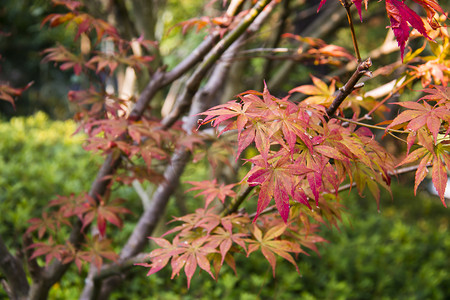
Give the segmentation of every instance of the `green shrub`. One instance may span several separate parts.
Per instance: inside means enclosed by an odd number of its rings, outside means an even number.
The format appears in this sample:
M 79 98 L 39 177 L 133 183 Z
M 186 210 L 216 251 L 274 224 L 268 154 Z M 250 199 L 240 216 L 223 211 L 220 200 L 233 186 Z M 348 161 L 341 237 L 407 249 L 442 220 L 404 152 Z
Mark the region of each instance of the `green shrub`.
M 57 195 L 68 195 L 88 190 L 98 168 L 95 157 L 82 149 L 83 135 L 72 135 L 78 126 L 72 121 L 50 121 L 44 113 L 38 113 L 31 117 L 23 117 L 13 118 L 8 122 L 0 122 L 0 134 L 2 141 L 0 145 L 0 211 L 9 213 L 2 215 L 2 221 L 0 225 L 0 233 L 9 245 L 14 239 L 19 245 L 21 235 L 27 227 L 27 219 L 39 216 L 42 207 Z

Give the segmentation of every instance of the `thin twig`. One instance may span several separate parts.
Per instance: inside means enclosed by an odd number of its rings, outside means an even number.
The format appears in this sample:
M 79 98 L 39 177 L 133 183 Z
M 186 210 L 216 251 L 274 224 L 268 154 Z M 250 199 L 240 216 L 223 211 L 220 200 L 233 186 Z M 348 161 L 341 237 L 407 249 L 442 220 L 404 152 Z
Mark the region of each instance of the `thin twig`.
M 381 130 L 391 132 L 399 133 L 403 134 L 407 134 L 410 132 L 406 131 L 400 130 L 389 129 L 385 127 L 374 125 L 364 123 L 341 117 L 337 116 L 335 118 L 339 120 L 357 125 L 369 128 Z
M 357 58 L 357 62 L 361 62 L 361 58 L 359 50 L 355 32 L 352 17 L 350 9 L 353 3 L 348 1 L 349 0 L 345 0 L 344 3 L 344 7 L 346 10 L 346 12 L 349 24 L 351 31 L 352 40 Z
M 249 186 L 247 185 L 245 189 L 241 191 L 241 193 L 235 198 L 233 200 L 220 214 L 222 217 L 231 214 L 235 212 L 239 209 L 239 207 L 248 196 L 253 190 L 255 186 Z
M 337 95 L 330 106 L 327 108 L 326 112 L 329 118 L 333 116 L 339 107 L 346 98 L 355 88 L 355 86 L 361 77 L 365 75 L 370 77 L 371 75 L 369 69 L 372 65 L 371 59 L 369 58 L 364 61 L 359 63 L 356 70 L 344 86 L 340 88 Z

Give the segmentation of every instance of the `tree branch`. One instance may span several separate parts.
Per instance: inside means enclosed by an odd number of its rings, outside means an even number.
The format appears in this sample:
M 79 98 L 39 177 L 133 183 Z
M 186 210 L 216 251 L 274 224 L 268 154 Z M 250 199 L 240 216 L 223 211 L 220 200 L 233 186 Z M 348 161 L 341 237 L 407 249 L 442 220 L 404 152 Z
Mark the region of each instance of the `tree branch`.
M 179 148 L 172 157 L 171 163 L 164 174 L 165 179 L 155 192 L 149 208 L 143 214 L 128 241 L 122 250 L 119 261 L 119 264 L 125 263 L 142 251 L 147 241 L 147 237 L 152 233 L 162 215 L 170 197 L 176 189 L 180 177 L 183 172 L 188 160 L 190 153 L 184 148 Z M 184 122 L 183 126 L 184 130 L 188 133 L 197 126 L 197 114 L 208 109 L 215 98 L 220 94 L 224 86 L 223 84 L 227 79 L 232 61 L 221 61 L 216 67 L 204 88 L 195 93 L 195 97 L 192 105 L 190 109 L 190 117 Z M 257 30 L 270 11 L 269 9 L 264 16 L 255 21 L 255 28 L 251 28 L 247 34 L 242 34 L 238 40 L 228 46 L 227 53 L 232 55 L 236 53 L 249 34 Z M 112 289 L 119 284 L 119 277 L 111 277 L 104 282 L 102 288 L 99 298 L 104 299 L 108 296 Z M 99 276 L 104 276 L 108 271 L 106 268 Z M 97 282 L 100 287 L 100 282 L 94 279 L 94 284 Z M 276 3 L 272 1 L 272 8 Z M 108 274 L 114 275 L 112 272 Z
M 306 28 L 301 32 L 299 34 L 304 37 L 309 37 L 320 38 L 334 31 L 338 28 L 339 23 L 344 19 L 345 15 L 344 10 L 338 8 L 340 4 L 336 1 L 328 3 L 325 7 L 323 7 L 315 20 Z M 279 86 L 285 82 L 285 78 L 289 75 L 289 72 L 293 66 L 298 62 L 294 61 L 286 61 L 279 67 L 278 67 L 276 72 L 270 79 L 267 84 L 269 89 L 275 89 Z M 303 53 L 307 50 L 308 45 L 303 43 Z
M 240 206 L 253 190 L 256 186 L 249 186 L 247 185 L 245 189 L 235 198 L 233 200 L 221 213 L 221 217 L 231 214 L 235 212 L 239 209 Z
M 190 107 L 192 100 L 200 85 L 203 79 L 212 66 L 230 46 L 235 41 L 239 38 L 258 16 L 268 4 L 271 0 L 259 0 L 249 12 L 234 29 L 230 32 L 212 49 L 188 80 L 182 94 L 178 97 L 176 106 L 167 117 L 162 120 L 163 128 L 168 128 L 174 124 L 185 111 Z
M 169 84 L 181 76 L 196 64 L 203 59 L 204 56 L 213 46 L 220 35 L 212 34 L 203 42 L 185 59 L 171 71 L 166 73 L 165 68 L 159 68 L 153 75 L 150 81 L 141 93 L 129 117 L 130 120 L 139 120 L 155 95 L 160 89 Z M 58 261 L 54 261 L 43 273 L 40 279 L 32 284 L 30 294 L 30 299 L 46 299 L 50 287 L 60 279 L 71 264 L 63 264 Z M 110 153 L 105 160 L 97 176 L 90 189 L 89 195 L 95 199 L 100 195 L 104 195 L 111 179 L 104 180 L 105 177 L 114 174 L 121 161 L 121 157 L 114 158 Z M 82 225 L 78 219 L 73 225 L 69 241 L 75 246 L 80 244 L 83 239 L 83 235 L 81 231 Z
M 361 77 L 365 75 L 370 77 L 371 73 L 368 71 L 372 64 L 371 59 L 369 58 L 364 61 L 358 64 L 357 69 L 350 78 L 345 85 L 338 90 L 337 95 L 330 106 L 327 108 L 326 112 L 329 118 L 333 116 L 339 107 L 349 94 L 354 90 L 357 83 Z
M 0 235 L 0 270 L 6 278 L 7 290 L 9 297 L 14 300 L 18 300 L 27 299 L 28 293 L 30 288 L 27 279 L 26 274 L 20 261 L 9 252 L 6 246 L 3 241 L 2 237 Z

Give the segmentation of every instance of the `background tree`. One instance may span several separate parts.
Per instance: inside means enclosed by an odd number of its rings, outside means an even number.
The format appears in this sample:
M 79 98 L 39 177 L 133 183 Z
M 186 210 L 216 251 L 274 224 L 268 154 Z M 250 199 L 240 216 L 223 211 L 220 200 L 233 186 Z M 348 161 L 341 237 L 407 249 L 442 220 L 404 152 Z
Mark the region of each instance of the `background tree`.
M 435 1 L 416 1 L 427 12 L 427 19 L 422 19 L 402 1 L 390 0 L 384 3 L 392 31 L 381 46 L 369 44 L 366 49 L 360 46 L 353 21 L 353 3 L 361 19 L 361 1 L 313 4 L 300 2 L 260 0 L 197 4 L 205 16 L 184 21 L 178 26 L 198 43 L 192 50 L 170 49 L 170 38 L 163 37 L 157 21 L 178 2 L 149 1 L 147 7 L 138 1 L 91 1 L 84 6 L 75 1 L 53 1 L 63 8 L 43 18 L 42 25 L 53 27 L 65 26 L 73 33 L 75 43 L 67 46 L 60 44 L 43 51 L 44 61 L 56 63 L 61 70 L 71 70 L 79 78 L 80 88 L 69 92 L 68 97 L 77 109 L 74 117 L 87 137 L 84 149 L 102 153 L 104 161 L 88 192 L 58 196 L 47 204 L 40 218 L 32 218 L 24 237 L 24 255 L 27 268 L 8 251 L 4 241 L 0 240 L 1 268 L 6 278 L 5 289 L 12 298 L 45 299 L 53 285 L 61 280 L 72 264 L 87 274 L 81 299 L 107 298 L 137 264 L 150 268 L 149 274 L 155 273 L 171 262 L 173 277 L 184 270 L 189 284 L 198 266 L 216 279 L 224 262 L 235 270 L 235 255 L 261 252 L 275 273 L 277 255 L 297 267 L 295 257 L 325 240 L 318 235 L 319 223 L 335 225 L 341 220 L 340 192 L 355 186 L 362 196 L 366 187 L 379 203 L 380 186 L 389 191 L 392 176 L 415 171 L 415 191 L 431 166 L 432 181 L 443 204 L 449 160 L 448 143 L 448 32 L 439 23 L 445 21 L 445 12 Z M 206 201 L 193 212 L 174 218 L 179 224 L 166 232 L 170 239 L 157 237 L 154 233 L 171 196 L 177 191 L 180 177 L 192 159 L 200 165 L 210 163 L 212 175 L 189 183 Z M 386 102 L 412 88 L 419 81 L 424 90 L 414 96 L 421 101 L 398 103 L 405 109 L 390 122 L 380 123 L 387 111 Z M 326 43 L 321 39 L 341 27 L 354 48 L 355 58 L 343 47 Z M 400 145 L 396 151 L 387 151 L 378 141 L 377 130 L 406 142 L 406 150 Z M 133 185 L 144 204 L 135 208 L 127 197 L 117 197 L 121 185 Z M 434 42 L 405 53 L 412 26 L 412 37 L 421 35 Z M 14 105 L 13 98 L 23 91 L 1 85 L 1 97 Z M 132 228 L 129 236 L 115 238 L 111 224 L 121 229 L 125 220 Z M 376 88 L 363 90 L 362 77 L 371 79 Z M 148 236 L 160 247 L 147 254 Z M 235 100 L 222 104 L 249 87 L 253 89 L 238 95 Z M 218 139 L 209 124 L 224 134 Z M 407 152 L 398 160 L 391 152 Z M 25 268 L 33 280 L 30 286 L 27 280 Z M 381 67 L 374 67 L 371 59 L 377 59 Z M 418 166 L 401 167 L 419 160 Z M 310 75 L 313 84 L 304 84 Z M 397 50 L 398 43 L 400 56 L 391 55 Z

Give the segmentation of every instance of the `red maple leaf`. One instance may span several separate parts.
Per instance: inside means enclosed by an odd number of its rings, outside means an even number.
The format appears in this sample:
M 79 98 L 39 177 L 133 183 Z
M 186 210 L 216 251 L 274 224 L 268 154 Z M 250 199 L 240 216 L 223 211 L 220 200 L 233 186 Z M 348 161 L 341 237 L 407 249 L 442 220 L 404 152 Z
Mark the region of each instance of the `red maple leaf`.
M 244 237 L 248 236 L 248 234 L 240 233 L 235 233 L 231 230 L 227 230 L 221 227 L 217 227 L 213 232 L 214 233 L 210 236 L 210 240 L 213 245 L 215 244 L 219 247 L 220 253 L 222 257 L 221 262 L 222 265 L 224 261 L 228 252 L 231 248 L 234 242 L 240 246 L 246 251 L 246 247 Z
M 213 212 L 214 208 L 207 209 L 199 208 L 193 214 L 189 214 L 181 217 L 176 217 L 170 222 L 180 221 L 184 223 L 166 232 L 163 236 L 176 232 L 180 232 L 178 235 L 183 237 L 190 234 L 193 229 L 200 228 L 204 229 L 208 234 L 219 225 L 221 221 L 219 216 Z
M 21 95 L 21 94 L 33 84 L 33 82 L 30 82 L 26 87 L 22 88 L 13 88 L 6 84 L 0 84 L 0 100 L 4 100 L 10 102 L 15 109 L 15 107 L 14 98 Z
M 210 237 L 201 237 L 191 242 L 185 241 L 181 242 L 177 235 L 171 243 L 164 239 L 149 237 L 158 244 L 161 248 L 153 250 L 148 256 L 152 264 L 144 263 L 136 264 L 151 268 L 147 274 L 148 276 L 160 270 L 172 259 L 171 263 L 172 269 L 172 280 L 175 275 L 179 275 L 179 273 L 183 267 L 186 275 L 188 288 L 190 287 L 190 282 L 195 272 L 197 265 L 208 273 L 213 278 L 215 278 L 211 271 L 211 265 L 206 255 L 217 252 L 216 248 L 210 243 L 206 243 Z
M 386 8 L 387 14 L 390 20 L 391 26 L 398 43 L 401 53 L 401 57 L 403 61 L 403 58 L 405 46 L 410 34 L 409 26 L 413 27 L 421 34 L 425 37 L 431 40 L 431 39 L 427 34 L 423 21 L 417 13 L 410 9 L 407 5 L 400 1 L 396 0 L 385 0 L 386 4 Z
M 52 237 L 50 237 L 47 243 L 36 243 L 29 246 L 28 248 L 34 248 L 34 251 L 30 259 L 31 260 L 39 256 L 41 256 L 45 255 L 45 262 L 47 267 L 54 258 L 60 261 L 61 261 L 63 252 L 64 252 L 65 247 L 66 246 L 57 244 L 54 242 Z
M 31 224 L 28 228 L 25 234 L 26 234 L 30 233 L 34 231 L 38 231 L 38 238 L 41 239 L 47 231 L 47 230 L 51 230 L 54 231 L 55 229 L 55 223 L 53 218 L 48 216 L 47 212 L 43 212 L 42 214 L 42 218 L 33 218 L 27 221 Z
M 435 141 L 437 140 L 437 136 L 439 132 L 441 125 L 443 121 L 448 122 L 450 121 L 450 115 L 447 108 L 443 106 L 437 106 L 439 105 L 432 106 L 425 101 L 421 104 L 416 102 L 399 102 L 393 103 L 404 107 L 409 109 L 399 114 L 387 128 L 391 128 L 400 124 L 408 122 L 405 129 L 408 130 L 417 131 L 422 127 L 426 126 L 431 133 Z
M 81 272 L 82 265 L 86 262 L 89 262 L 91 259 L 91 255 L 86 251 L 82 251 L 78 249 L 75 248 L 71 243 L 67 242 L 64 250 L 63 257 L 61 263 L 65 264 L 69 263 L 73 261 L 77 267 L 79 272 Z
M 84 6 L 83 5 L 82 3 L 78 1 L 66 0 L 52 0 L 53 5 L 62 5 L 67 7 L 68 9 L 73 11 L 80 7 Z
M 83 204 L 82 213 L 83 214 L 82 219 L 83 225 L 82 230 L 94 220 L 94 218 L 97 218 L 97 225 L 99 232 L 102 237 L 105 236 L 106 230 L 106 226 L 107 222 L 111 223 L 120 228 L 122 227 L 122 221 L 119 215 L 122 214 L 131 213 L 129 210 L 119 205 L 124 201 L 120 199 L 109 202 L 109 203 L 102 199 L 101 198 L 98 204 L 91 196 L 86 196 L 88 201 Z
M 431 137 L 426 130 L 423 128 L 418 131 L 417 136 L 421 147 L 408 154 L 398 166 L 411 163 L 419 159 L 421 160 L 416 171 L 414 193 L 416 193 L 418 186 L 424 179 L 428 173 L 428 167 L 432 164 L 432 181 L 441 200 L 444 206 L 446 206 L 444 196 L 447 184 L 447 173 L 445 167 L 449 168 L 450 164 L 450 156 L 449 152 L 450 148 L 450 144 L 448 141 L 448 137 L 438 139 L 436 146 Z
M 194 196 L 197 197 L 201 195 L 205 195 L 205 208 L 216 198 L 220 199 L 223 204 L 226 197 L 235 197 L 236 193 L 231 189 L 236 185 L 234 184 L 225 185 L 222 183 L 218 184 L 216 179 L 212 180 L 213 181 L 207 180 L 199 182 L 188 181 L 189 184 L 194 185 L 194 187 L 187 190 L 186 192 L 197 190 L 203 190 Z
M 435 0 L 412 0 L 422 6 L 426 11 L 427 15 L 427 20 L 430 25 L 434 30 L 440 26 L 434 18 L 436 12 L 440 13 L 445 15 L 446 13 L 445 12 Z
M 43 62 L 47 62 L 52 61 L 62 63 L 59 68 L 63 71 L 68 69 L 73 68 L 75 75 L 81 75 L 82 67 L 85 63 L 84 58 L 80 55 L 76 55 L 71 52 L 65 47 L 59 44 L 58 46 L 51 48 L 46 49 L 41 53 L 47 55 L 43 58 Z
M 435 104 L 440 105 L 450 103 L 450 87 L 446 86 L 433 86 L 432 88 L 424 89 L 421 91 L 428 94 L 419 99 L 420 100 L 429 100 L 438 102 Z
M 261 156 L 248 160 L 255 164 L 251 171 L 247 175 L 247 181 L 250 186 L 259 185 L 261 189 L 259 195 L 256 216 L 255 214 L 254 223 L 259 215 L 269 204 L 272 198 L 274 198 L 277 208 L 284 222 L 287 222 L 289 214 L 289 201 L 290 197 L 295 197 L 295 188 L 298 182 L 298 176 L 314 171 L 301 165 L 291 163 L 288 156 L 282 157 L 267 165 L 265 161 Z M 301 199 L 299 202 L 303 202 Z
M 360 17 L 361 23 L 362 21 L 362 13 L 361 15 L 362 0 L 351 0 L 355 5 L 357 9 L 358 13 Z M 321 0 L 321 1 L 317 10 L 317 12 L 319 12 L 321 8 L 326 2 L 328 0 Z M 365 3 L 365 7 L 367 11 L 367 6 L 368 0 L 364 0 Z M 343 3 L 342 0 L 341 3 Z
M 83 254 L 83 259 L 88 262 L 94 264 L 97 269 L 100 270 L 103 263 L 103 259 L 107 259 L 116 262 L 118 258 L 118 254 L 114 252 L 114 251 L 111 245 L 111 240 L 103 238 L 101 238 L 97 235 L 92 238 L 93 239 L 88 239 L 88 244 L 85 244 L 88 250 Z

